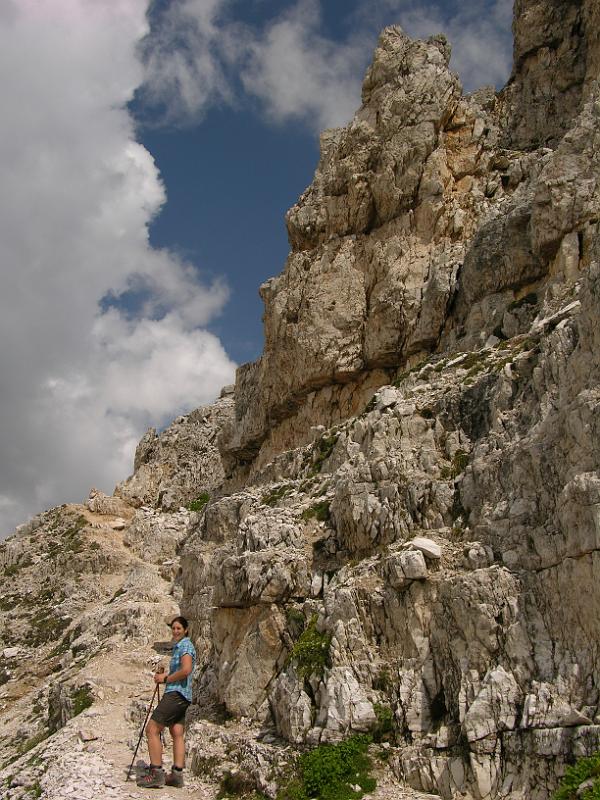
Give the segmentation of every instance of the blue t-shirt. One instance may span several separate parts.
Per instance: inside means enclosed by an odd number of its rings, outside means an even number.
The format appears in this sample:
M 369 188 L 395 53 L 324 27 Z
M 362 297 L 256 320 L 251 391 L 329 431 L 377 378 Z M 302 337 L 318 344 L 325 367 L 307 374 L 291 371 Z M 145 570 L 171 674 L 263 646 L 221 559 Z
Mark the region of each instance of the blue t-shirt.
M 178 641 L 173 647 L 170 663 L 169 674 L 179 671 L 181 668 L 182 655 L 189 654 L 192 658 L 192 671 L 196 663 L 196 651 L 191 641 L 187 636 Z M 192 701 L 192 672 L 186 678 L 180 681 L 165 684 L 165 692 L 177 691 L 181 693 L 184 698 L 190 702 Z

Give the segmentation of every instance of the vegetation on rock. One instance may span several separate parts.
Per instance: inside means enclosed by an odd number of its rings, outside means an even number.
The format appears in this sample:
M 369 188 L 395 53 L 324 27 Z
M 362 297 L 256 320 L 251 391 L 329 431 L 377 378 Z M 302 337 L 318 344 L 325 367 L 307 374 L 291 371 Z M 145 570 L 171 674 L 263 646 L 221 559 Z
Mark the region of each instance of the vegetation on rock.
M 589 757 L 580 759 L 573 765 L 567 769 L 558 789 L 554 794 L 552 800 L 587 800 L 600 800 L 600 752 Z M 590 785 L 584 788 L 581 785 L 589 781 Z
M 376 703 L 373 705 L 377 722 L 372 732 L 373 741 L 378 742 L 389 740 L 394 730 L 394 717 L 392 709 L 387 705 Z
M 371 739 L 364 735 L 356 735 L 338 744 L 324 744 L 302 755 L 298 761 L 298 777 L 292 780 L 278 792 L 277 800 L 308 800 L 314 798 L 318 800 L 357 800 L 376 788 L 376 781 L 370 774 L 372 764 L 367 752 Z
M 73 716 L 77 716 L 93 704 L 93 696 L 88 686 L 81 686 L 71 695 L 71 699 L 73 714 Z
M 294 486 L 287 484 L 276 487 L 270 492 L 262 496 L 262 503 L 269 506 L 274 506 L 282 499 L 292 492 Z
M 310 471 L 310 475 L 313 476 L 321 472 L 325 461 L 329 458 L 338 439 L 338 433 L 333 433 L 332 435 L 322 437 L 316 442 L 315 451 L 316 455 L 315 456 Z
M 306 520 L 314 518 L 318 521 L 326 522 L 330 517 L 330 506 L 329 501 L 321 501 L 304 510 L 301 515 L 302 519 Z
M 288 657 L 288 662 L 294 665 L 300 677 L 307 678 L 314 674 L 321 676 L 325 668 L 329 663 L 329 650 L 331 642 L 331 635 L 317 631 L 317 624 L 318 616 L 314 614 L 309 623 L 294 645 Z
M 189 511 L 198 513 L 201 512 L 210 500 L 210 495 L 206 492 L 202 492 L 197 498 L 189 503 L 187 507 Z

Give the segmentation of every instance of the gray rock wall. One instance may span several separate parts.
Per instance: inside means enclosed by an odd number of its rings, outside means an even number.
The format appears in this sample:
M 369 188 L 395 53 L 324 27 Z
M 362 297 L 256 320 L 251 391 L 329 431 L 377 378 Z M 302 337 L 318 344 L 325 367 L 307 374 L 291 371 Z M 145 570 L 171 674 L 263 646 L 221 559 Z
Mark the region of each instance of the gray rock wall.
M 449 798 L 548 798 L 569 762 L 600 747 L 597 659 L 600 490 L 598 330 L 600 279 L 598 10 L 593 2 L 523 2 L 515 6 L 515 67 L 510 83 L 498 96 L 486 89 L 465 98 L 447 67 L 448 51 L 442 38 L 413 43 L 396 27 L 383 33 L 363 86 L 363 105 L 348 128 L 324 133 L 315 180 L 286 217 L 292 251 L 282 274 L 264 284 L 266 347 L 260 361 L 239 369 L 234 418 L 223 428 L 219 444 L 229 472 L 222 497 L 209 505 L 189 538 L 183 565 L 184 605 L 199 622 L 206 659 L 201 688 L 234 713 L 275 725 L 279 734 L 295 744 L 334 741 L 354 731 L 378 730 L 382 717 L 393 719 L 392 766 L 413 787 Z

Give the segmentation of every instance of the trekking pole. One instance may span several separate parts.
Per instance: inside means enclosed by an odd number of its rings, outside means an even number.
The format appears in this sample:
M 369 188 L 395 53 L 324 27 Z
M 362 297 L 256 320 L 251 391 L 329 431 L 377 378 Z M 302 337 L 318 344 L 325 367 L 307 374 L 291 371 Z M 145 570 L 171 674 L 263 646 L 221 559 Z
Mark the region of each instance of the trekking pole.
M 137 744 L 135 750 L 133 758 L 127 773 L 126 782 L 129 780 L 130 776 L 137 754 L 150 713 L 151 712 L 155 697 L 156 697 L 159 691 L 159 684 L 156 684 L 154 692 L 148 708 L 148 710 L 143 724 L 140 733 Z

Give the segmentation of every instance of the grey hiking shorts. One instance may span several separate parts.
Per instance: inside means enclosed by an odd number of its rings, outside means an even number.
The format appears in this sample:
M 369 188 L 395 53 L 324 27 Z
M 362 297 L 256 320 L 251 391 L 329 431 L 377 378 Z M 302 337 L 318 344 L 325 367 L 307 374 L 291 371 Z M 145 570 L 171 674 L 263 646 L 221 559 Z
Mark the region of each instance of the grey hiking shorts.
M 165 692 L 150 718 L 161 725 L 168 727 L 175 724 L 184 722 L 186 712 L 190 704 L 188 700 L 183 697 L 180 692 L 176 691 Z

